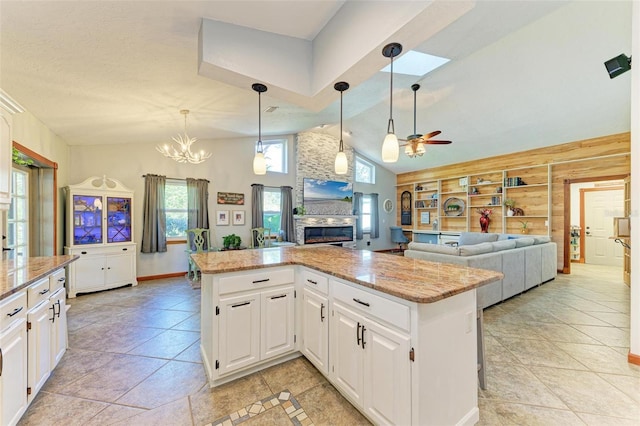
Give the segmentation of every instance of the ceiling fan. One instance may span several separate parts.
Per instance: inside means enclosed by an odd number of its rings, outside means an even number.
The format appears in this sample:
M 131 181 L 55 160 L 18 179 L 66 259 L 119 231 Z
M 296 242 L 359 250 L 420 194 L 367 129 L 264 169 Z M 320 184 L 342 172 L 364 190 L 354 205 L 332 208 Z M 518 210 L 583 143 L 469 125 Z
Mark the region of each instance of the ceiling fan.
M 420 86 L 419 84 L 413 84 L 411 87 L 414 93 L 414 130 L 413 134 L 408 136 L 407 139 L 399 139 L 407 143 L 400 145 L 405 147 L 405 154 L 412 158 L 423 155 L 426 151 L 425 145 L 427 144 L 440 145 L 451 144 L 453 141 L 443 140 L 435 140 L 431 138 L 440 134 L 442 131 L 437 130 L 425 135 L 417 134 L 416 129 L 416 93 Z

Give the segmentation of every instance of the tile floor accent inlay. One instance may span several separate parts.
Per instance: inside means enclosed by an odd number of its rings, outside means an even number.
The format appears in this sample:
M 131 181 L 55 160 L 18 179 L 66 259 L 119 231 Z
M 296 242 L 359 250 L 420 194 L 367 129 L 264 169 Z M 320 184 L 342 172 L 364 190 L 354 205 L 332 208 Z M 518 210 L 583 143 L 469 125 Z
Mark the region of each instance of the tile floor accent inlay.
M 287 389 L 250 404 L 245 407 L 226 416 L 216 420 L 205 426 L 234 426 L 240 424 L 269 410 L 280 406 L 285 412 L 293 424 L 297 426 L 314 426 L 312 422 L 298 402 Z

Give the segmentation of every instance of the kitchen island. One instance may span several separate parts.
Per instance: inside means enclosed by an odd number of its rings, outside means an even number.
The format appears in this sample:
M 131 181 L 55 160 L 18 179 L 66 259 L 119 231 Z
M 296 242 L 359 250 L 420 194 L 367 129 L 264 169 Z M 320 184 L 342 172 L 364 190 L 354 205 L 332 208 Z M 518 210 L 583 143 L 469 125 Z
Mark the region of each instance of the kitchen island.
M 293 247 L 194 254 L 193 258 L 202 272 L 201 353 L 211 387 L 222 384 L 302 354 L 358 409 L 375 424 L 473 424 L 478 421 L 477 393 L 476 288 L 502 278 L 502 273 L 365 251 L 350 250 L 331 246 L 315 247 Z

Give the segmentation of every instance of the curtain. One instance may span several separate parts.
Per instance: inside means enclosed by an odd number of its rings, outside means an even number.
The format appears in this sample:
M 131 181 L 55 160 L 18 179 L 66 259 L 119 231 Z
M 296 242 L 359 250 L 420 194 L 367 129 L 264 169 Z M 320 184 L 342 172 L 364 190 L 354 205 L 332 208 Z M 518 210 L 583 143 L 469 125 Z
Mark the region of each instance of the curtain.
M 353 201 L 354 199 L 354 215 L 357 216 L 356 223 L 356 240 L 362 240 L 363 238 L 362 211 L 363 209 L 363 193 L 359 192 L 354 192 Z
M 208 181 L 204 179 L 200 179 L 186 178 L 187 188 L 188 221 L 187 226 L 188 229 L 197 228 L 209 228 L 208 201 Z
M 263 200 L 264 186 L 260 184 L 252 184 L 252 228 L 259 228 L 263 227 Z M 254 239 L 253 244 L 254 248 L 255 247 L 259 246 L 252 232 L 251 238 Z
M 284 241 L 291 242 L 295 242 L 296 238 L 293 214 L 292 197 L 292 187 L 288 186 L 281 186 L 281 229 L 284 233 Z
M 143 205 L 143 223 L 141 251 L 143 253 L 167 252 L 166 235 L 165 196 L 165 188 L 166 176 L 146 174 L 145 177 L 145 191 Z
M 379 194 L 375 193 L 370 194 L 371 202 L 371 229 L 370 238 L 379 238 L 379 222 L 378 199 L 378 195 Z

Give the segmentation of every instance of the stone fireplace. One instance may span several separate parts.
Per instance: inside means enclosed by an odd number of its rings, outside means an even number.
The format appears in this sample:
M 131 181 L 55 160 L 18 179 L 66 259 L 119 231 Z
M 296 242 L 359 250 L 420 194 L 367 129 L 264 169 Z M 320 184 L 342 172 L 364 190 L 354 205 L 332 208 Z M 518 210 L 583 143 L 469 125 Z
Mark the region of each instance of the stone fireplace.
M 331 244 L 340 245 L 344 247 L 355 248 L 355 216 L 333 216 L 329 217 L 309 216 L 298 216 L 296 219 L 296 240 L 299 245 L 320 244 Z

